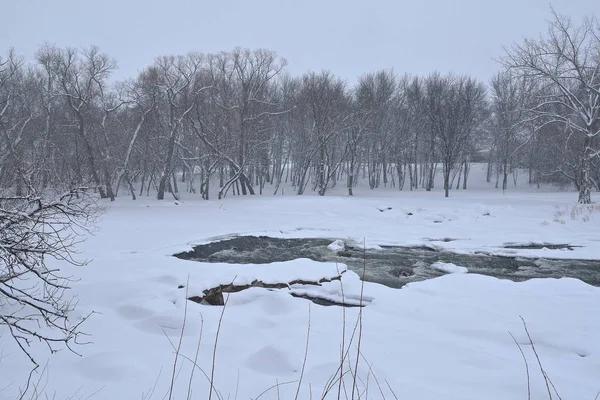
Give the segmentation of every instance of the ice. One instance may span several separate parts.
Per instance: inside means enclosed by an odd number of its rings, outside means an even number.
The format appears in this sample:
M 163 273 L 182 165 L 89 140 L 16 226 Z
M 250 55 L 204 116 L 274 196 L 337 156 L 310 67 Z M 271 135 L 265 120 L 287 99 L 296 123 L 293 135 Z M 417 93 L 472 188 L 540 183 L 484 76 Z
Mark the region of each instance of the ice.
M 468 271 L 467 267 L 458 266 L 452 263 L 440 262 L 436 262 L 431 265 L 432 269 L 433 268 L 440 271 L 448 273 L 467 273 Z
M 345 243 L 341 240 L 336 240 L 329 245 L 328 244 L 328 249 L 332 251 L 336 251 L 337 252 L 345 250 Z

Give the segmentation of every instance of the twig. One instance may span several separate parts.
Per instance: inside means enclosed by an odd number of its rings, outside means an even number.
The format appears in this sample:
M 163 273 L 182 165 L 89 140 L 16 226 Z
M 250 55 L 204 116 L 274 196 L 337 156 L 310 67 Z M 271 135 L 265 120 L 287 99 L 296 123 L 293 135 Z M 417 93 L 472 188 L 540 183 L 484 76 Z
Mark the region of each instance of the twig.
M 280 397 L 280 393 L 279 388 L 278 379 L 276 379 L 276 384 L 277 384 L 276 386 L 277 400 L 281 400 Z
M 201 324 L 199 336 L 197 344 L 197 346 L 194 358 L 194 364 L 196 364 L 198 359 L 203 333 L 204 322 L 202 314 L 200 314 L 201 320 Z M 192 386 L 195 368 L 192 368 L 190 375 L 188 386 L 188 391 L 187 400 L 191 400 Z M 186 305 L 187 303 L 187 290 L 186 288 Z M 188 284 L 189 282 L 189 276 L 188 278 Z
M 295 383 L 298 381 L 286 381 L 288 382 L 277 383 L 268 388 L 259 394 L 256 398 L 255 398 L 251 400 L 256 400 L 260 399 L 263 395 L 276 388 L 278 389 L 279 386 L 281 386 Z
M 352 400 L 356 399 L 355 398 L 356 383 L 356 378 L 358 374 L 359 358 L 362 339 L 362 331 L 363 327 L 362 320 L 363 312 L 363 308 L 364 307 L 360 307 L 358 319 L 359 329 L 358 335 L 357 352 L 355 366 L 355 372 L 353 381 L 352 392 Z M 366 271 L 366 240 L 367 239 L 363 238 L 363 267 L 361 281 L 360 304 L 361 306 L 363 305 L 364 289 L 364 282 Z
M 152 397 L 154 393 L 161 375 L 162 373 L 162 365 L 159 371 L 159 373 L 150 392 L 147 395 L 143 394 L 142 395 L 142 400 L 150 400 Z
M 361 351 L 360 355 L 368 366 L 369 367 L 369 371 L 370 373 L 373 377 L 379 390 L 382 399 L 385 399 L 385 396 L 383 392 L 382 388 L 376 375 L 372 368 L 372 366 L 367 360 L 365 356 L 364 356 Z
M 220 332 L 223 318 L 229 299 L 229 295 L 227 295 L 224 301 L 224 304 L 220 316 L 217 328 L 214 345 L 213 349 L 212 360 L 211 372 L 210 381 L 210 390 L 208 400 L 211 400 L 213 392 L 214 386 L 215 367 L 218 342 Z
M 343 322 L 342 320 L 343 326 L 342 331 L 341 356 L 339 369 L 340 375 L 338 389 L 338 393 L 337 400 L 341 400 L 341 392 L 343 381 L 343 367 L 345 356 L 345 345 L 346 323 L 346 311 L 345 307 L 342 308 L 343 316 Z M 342 298 L 342 302 L 345 303 L 345 298 L 343 282 L 340 279 L 340 283 Z M 336 267 L 337 269 L 337 264 Z
M 187 311 L 188 301 L 186 299 L 184 309 L 184 316 L 182 324 L 181 331 L 177 348 L 175 354 L 171 379 L 168 399 L 172 400 L 174 387 L 176 376 L 176 371 L 177 363 L 181 348 L 183 340 L 187 318 Z M 186 287 L 185 298 L 187 299 L 189 283 L 189 277 L 188 275 Z
M 561 396 L 558 393 L 552 382 L 545 371 L 542 364 L 533 341 L 530 334 L 526 323 L 523 317 L 519 316 L 521 319 L 530 344 L 535 356 L 539 367 L 542 374 L 544 378 L 548 394 L 550 400 L 552 400 L 551 386 L 554 391 L 560 400 L 562 400 Z
M 296 392 L 294 400 L 298 400 L 299 395 L 305 369 L 308 354 L 310 337 L 311 323 L 311 307 L 309 302 L 308 311 L 308 320 L 307 335 L 306 340 L 305 351 L 302 365 L 300 377 L 298 383 Z
M 239 381 L 240 377 L 239 368 L 237 371 L 236 389 L 235 393 L 234 400 L 237 400 L 238 396 L 239 386 Z
M 386 378 L 385 382 L 388 387 L 388 388 L 392 394 L 394 396 L 395 400 L 398 400 L 398 398 L 391 386 L 387 380 Z
M 531 398 L 530 374 L 528 363 L 525 355 L 520 345 L 517 341 L 513 334 L 509 332 L 510 335 L 517 346 L 521 354 L 526 367 L 527 382 L 528 396 L 528 400 L 532 399 Z
M 211 384 L 209 376 L 203 368 L 195 362 L 192 358 L 187 356 L 183 354 L 180 354 L 180 357 L 183 358 L 188 361 L 203 374 L 206 379 L 206 381 L 210 383 L 212 388 L 215 392 L 219 400 L 223 400 L 222 396 L 216 388 Z

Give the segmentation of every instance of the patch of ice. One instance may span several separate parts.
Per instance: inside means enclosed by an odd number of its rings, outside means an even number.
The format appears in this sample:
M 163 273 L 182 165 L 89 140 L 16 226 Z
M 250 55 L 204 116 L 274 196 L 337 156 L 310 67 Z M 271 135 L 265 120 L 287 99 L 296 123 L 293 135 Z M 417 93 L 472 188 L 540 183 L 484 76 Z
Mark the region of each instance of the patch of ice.
M 345 250 L 345 243 L 341 240 L 336 240 L 329 245 L 328 244 L 328 249 L 332 251 L 341 251 Z
M 437 270 L 448 273 L 468 273 L 468 269 L 466 267 L 458 266 L 452 263 L 439 262 L 435 262 L 435 263 L 431 265 L 431 267 Z

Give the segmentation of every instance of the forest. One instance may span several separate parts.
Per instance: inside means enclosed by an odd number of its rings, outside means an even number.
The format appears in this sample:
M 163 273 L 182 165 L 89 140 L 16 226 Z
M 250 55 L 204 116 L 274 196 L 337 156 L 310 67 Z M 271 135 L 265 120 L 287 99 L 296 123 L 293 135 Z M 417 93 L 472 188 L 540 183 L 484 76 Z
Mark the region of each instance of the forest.
M 548 183 L 577 189 L 579 203 L 591 203 L 591 192 L 600 188 L 600 168 L 598 138 L 600 131 L 600 25 L 595 17 L 576 25 L 567 17 L 556 15 L 544 36 L 511 45 L 499 58 L 499 72 L 487 83 L 469 76 L 436 71 L 420 76 L 397 73 L 402 67 L 363 74 L 352 87 L 329 70 L 292 76 L 286 71 L 286 60 L 270 50 L 237 49 L 216 54 L 163 55 L 130 80 L 117 82 L 110 77 L 118 63 L 95 46 L 79 49 L 42 45 L 29 63 L 11 49 L 0 60 L 0 185 L 6 195 L 23 196 L 55 188 L 91 187 L 102 198 L 149 195 L 162 199 L 187 191 L 208 199 L 211 192 L 220 198 L 229 195 L 277 194 L 287 182 L 299 196 L 309 190 L 324 195 L 333 186 L 344 185 L 351 196 L 359 177 L 367 180 L 370 188 L 389 186 L 402 190 L 430 190 L 438 184 L 448 197 L 450 189 L 466 189 L 471 162 L 487 162 L 487 180 L 503 190 L 509 189 L 516 170 L 527 170 L 530 185 Z M 435 182 L 436 171 L 440 171 L 443 182 Z

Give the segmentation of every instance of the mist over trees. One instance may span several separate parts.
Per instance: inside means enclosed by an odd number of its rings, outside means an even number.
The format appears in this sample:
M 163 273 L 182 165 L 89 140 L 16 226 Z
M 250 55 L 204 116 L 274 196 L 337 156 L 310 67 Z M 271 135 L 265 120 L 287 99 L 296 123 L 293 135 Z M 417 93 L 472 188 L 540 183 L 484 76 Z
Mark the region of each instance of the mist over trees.
M 507 49 L 502 59 L 504 69 L 486 83 L 469 76 L 438 72 L 422 76 L 399 75 L 390 69 L 363 74 L 353 87 L 330 71 L 311 72 L 297 78 L 287 73 L 285 60 L 272 51 L 237 49 L 229 52 L 159 57 L 131 80 L 113 83 L 110 76 L 118 64 L 96 47 L 76 49 L 42 45 L 36 55 L 36 62 L 27 63 L 10 50 L 0 60 L 0 185 L 6 194 L 23 196 L 53 188 L 91 187 L 103 198 L 149 195 L 178 198 L 182 191 L 197 193 L 204 199 L 234 195 L 277 194 L 291 185 L 298 196 L 309 191 L 322 195 L 341 184 L 351 196 L 360 177 L 372 188 L 391 187 L 401 190 L 428 190 L 440 186 L 447 197 L 452 190 L 467 190 L 471 162 L 487 162 L 487 180 L 506 191 L 519 170 L 527 170 L 529 184 L 549 183 L 575 186 L 581 203 L 591 203 L 591 190 L 600 188 L 600 166 L 598 140 L 600 129 L 600 26 L 594 17 L 575 25 L 566 17 L 556 15 L 547 32 L 538 39 L 528 39 Z

